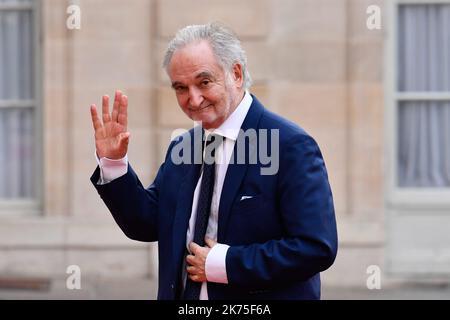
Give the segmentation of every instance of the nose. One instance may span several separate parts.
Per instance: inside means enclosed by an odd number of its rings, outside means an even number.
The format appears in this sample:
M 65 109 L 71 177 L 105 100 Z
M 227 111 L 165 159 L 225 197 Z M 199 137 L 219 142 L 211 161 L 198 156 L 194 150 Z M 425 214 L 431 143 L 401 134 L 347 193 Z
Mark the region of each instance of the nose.
M 201 105 L 204 100 L 201 91 L 194 87 L 190 87 L 192 88 L 189 88 L 189 104 L 192 109 L 195 109 L 200 108 Z

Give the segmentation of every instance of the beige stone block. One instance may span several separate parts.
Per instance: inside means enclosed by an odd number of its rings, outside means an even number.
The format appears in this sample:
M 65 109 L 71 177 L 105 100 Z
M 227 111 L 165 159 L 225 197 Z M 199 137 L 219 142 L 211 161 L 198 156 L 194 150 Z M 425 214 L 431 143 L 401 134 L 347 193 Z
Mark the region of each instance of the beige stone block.
M 156 98 L 154 94 L 154 90 L 149 86 L 145 86 L 139 87 L 131 86 L 123 90 L 124 94 L 128 96 L 128 124 L 131 129 L 152 129 L 156 120 Z M 111 98 L 111 105 L 114 98 L 114 96 L 112 92 L 110 100 Z
M 95 104 L 97 108 L 97 112 L 100 119 L 102 118 L 102 96 L 107 94 L 110 98 L 109 111 L 111 114 L 115 91 L 120 90 L 125 94 L 126 94 L 131 102 L 129 105 L 136 105 L 132 102 L 136 97 L 132 95 L 130 96 L 128 92 L 129 88 L 128 86 L 113 85 L 97 86 L 92 88 L 75 85 L 69 98 L 68 105 L 69 103 L 68 109 L 71 125 L 73 130 L 78 130 L 83 131 L 87 134 L 92 134 L 89 140 L 93 140 L 94 129 L 93 128 L 90 112 L 90 105 Z M 129 119 L 128 126 L 133 126 L 136 124 Z M 133 113 L 129 111 L 129 117 L 136 117 Z M 142 110 L 138 110 L 137 113 L 143 112 L 144 108 Z M 147 117 L 143 116 L 141 117 L 144 119 Z M 141 104 L 138 108 L 141 109 Z M 142 107 L 145 107 L 143 103 Z
M 267 108 L 273 111 L 277 108 L 271 103 L 270 89 L 269 85 L 265 84 L 256 84 L 251 87 L 249 91 L 252 94 Z
M 149 277 L 154 279 L 155 283 L 157 281 L 158 275 L 159 265 L 158 250 L 159 250 L 158 246 L 158 242 L 151 242 L 153 243 L 148 243 L 148 255 Z
M 97 295 L 96 292 L 95 284 L 89 281 L 85 281 L 86 279 L 82 276 L 81 289 L 71 290 L 67 289 L 66 278 L 70 275 L 66 274 L 64 275 L 58 275 L 57 279 L 52 278 L 47 290 L 44 289 L 40 290 L 9 290 L 5 289 L 0 291 L 0 298 L 6 300 L 83 300 L 108 299 Z
M 338 235 L 340 246 L 360 246 L 358 247 L 369 246 L 373 247 L 377 246 L 381 247 L 385 245 L 386 233 L 385 227 L 385 222 L 383 218 L 377 215 L 369 216 L 353 215 L 355 216 L 347 215 L 341 215 L 337 217 Z
M 164 162 L 168 149 L 169 146 L 172 140 L 173 135 L 176 135 L 177 132 L 182 132 L 171 128 L 159 128 L 157 132 L 156 138 L 156 142 L 158 150 L 157 153 L 157 157 L 158 165 L 156 169 L 158 169 L 160 164 Z
M 168 46 L 168 41 L 170 40 L 164 39 L 155 39 L 154 43 L 155 51 L 154 56 L 155 54 L 156 64 L 155 62 L 156 67 L 155 71 L 157 75 L 158 82 L 168 87 L 170 87 L 171 83 L 170 79 L 165 69 L 162 65 L 163 64 L 164 56 Z
M 68 30 L 66 26 L 66 21 L 68 17 L 66 10 L 68 6 L 68 1 L 54 0 L 43 0 L 42 3 L 42 11 L 43 35 L 45 40 L 64 39 L 68 38 Z
M 64 262 L 64 253 L 62 250 L 54 249 L 16 249 L 12 250 L 8 249 L 0 249 L 0 274 L 4 275 L 19 276 L 48 277 L 52 277 L 58 274 L 64 274 L 67 267 Z
M 64 40 L 52 40 L 45 43 L 43 50 L 43 58 L 44 62 L 43 67 L 43 74 L 44 88 L 61 89 L 59 90 L 68 89 L 70 78 L 70 63 L 68 50 L 70 49 L 68 42 Z
M 242 45 L 247 54 L 248 65 L 248 69 L 254 82 L 257 83 L 264 82 L 270 80 L 274 71 L 275 61 L 275 56 L 272 52 L 274 47 L 267 43 L 259 41 L 250 41 L 244 41 Z
M 69 178 L 70 184 L 70 215 L 77 216 L 86 216 L 90 218 L 100 218 L 109 214 L 107 209 L 101 200 L 89 179 L 97 165 L 95 158 L 95 144 L 93 134 L 90 130 L 74 129 L 72 133 L 71 141 L 70 166 Z
M 157 30 L 160 37 L 170 38 L 174 36 L 177 30 L 187 25 L 197 24 L 201 24 L 213 21 L 219 21 L 229 26 L 241 37 L 265 37 L 269 31 L 270 25 L 268 22 L 270 17 L 270 9 L 268 0 L 249 0 L 245 1 L 233 0 L 217 0 L 213 2 L 206 0 L 158 0 L 157 5 L 158 28 Z
M 59 222 L 41 218 L 33 220 L 27 219 L 23 219 L 19 220 L 15 219 L 11 219 L 7 220 L 3 219 L 0 225 L 0 247 L 4 249 L 11 249 L 15 247 L 29 248 L 31 247 L 54 246 L 62 244 L 64 240 L 64 230 L 63 225 Z
M 80 30 L 72 31 L 72 36 L 78 41 L 89 41 L 93 40 L 100 42 L 107 40 L 116 43 L 116 50 L 125 43 L 134 42 L 141 40 L 150 40 L 153 30 L 154 21 L 153 23 L 154 8 L 153 1 L 149 0 L 134 0 L 131 6 L 129 2 L 120 0 L 80 0 L 79 4 L 81 11 L 82 22 Z
M 388 25 L 386 6 L 384 0 L 348 0 L 348 35 L 351 40 L 370 41 L 380 42 L 384 39 Z M 367 21 L 369 17 L 367 13 L 367 8 L 372 5 L 374 5 L 379 7 L 381 11 L 381 29 L 370 30 L 367 26 Z
M 383 144 L 384 130 L 383 120 L 384 114 L 384 101 L 382 85 L 380 84 L 367 85 L 361 84 L 352 84 L 350 92 L 350 116 L 349 120 L 350 140 L 349 168 L 352 170 L 349 173 L 352 214 L 369 218 L 377 217 L 382 218 L 384 210 L 383 192 L 384 178 L 384 170 L 383 166 L 384 158 L 384 142 Z
M 136 249 L 126 249 L 114 248 L 116 249 L 100 250 L 70 250 L 66 252 L 66 265 L 77 265 L 80 267 L 82 274 L 89 276 L 112 277 L 147 277 L 150 273 L 148 259 L 148 249 L 144 248 Z
M 348 50 L 349 72 L 349 78 L 351 82 L 355 82 L 364 83 L 368 82 L 373 83 L 381 83 L 383 80 L 383 62 L 384 52 L 383 43 L 380 41 L 355 41 L 350 41 Z
M 155 130 L 151 129 L 136 129 L 132 131 L 132 139 L 130 136 L 130 142 L 128 155 L 130 163 L 140 179 L 140 180 L 145 187 L 149 186 L 153 181 L 155 177 L 152 173 L 158 165 L 156 159 L 155 155 L 157 152 L 157 144 L 155 141 Z
M 44 94 L 44 110 L 43 115 L 44 119 L 43 132 L 43 165 L 44 169 L 43 174 L 43 181 L 44 209 L 45 215 L 63 215 L 67 214 L 69 200 L 68 196 L 69 190 L 69 149 L 68 145 L 70 141 L 69 121 L 68 98 L 68 90 L 53 89 L 47 88 Z
M 306 130 L 317 142 L 322 152 L 327 167 L 330 183 L 332 188 L 336 212 L 340 214 L 347 211 L 347 192 L 346 188 L 347 178 L 347 150 L 346 127 L 347 123 L 346 114 L 346 90 L 344 85 L 306 84 L 278 83 L 272 87 L 271 95 L 273 104 L 277 106 L 277 113 L 296 123 Z
M 118 46 L 114 41 L 104 42 L 99 42 L 94 39 L 81 43 L 75 43 L 73 54 L 73 81 L 79 89 L 83 89 L 99 87 L 106 87 L 119 88 L 129 86 L 151 86 L 153 77 L 152 60 L 149 43 L 141 42 L 125 43 Z
M 316 41 L 320 42 L 337 41 L 345 41 L 347 20 L 346 4 L 346 0 L 274 0 L 271 2 L 272 26 L 270 36 L 271 40 L 283 42 L 290 41 Z
M 109 216 L 97 221 L 96 220 L 88 221 L 85 220 L 81 221 L 67 223 L 66 230 L 66 240 L 65 244 L 70 247 L 102 248 L 105 249 L 115 247 L 135 249 L 140 248 L 147 248 L 147 244 L 141 242 L 137 242 L 127 238 L 118 225 L 114 221 L 112 216 Z
M 85 164 L 82 166 L 75 166 L 72 170 L 71 177 L 70 208 L 70 216 L 81 217 L 92 219 L 96 219 L 110 217 L 109 210 L 103 202 L 89 179 L 97 165 L 94 157 L 94 153 L 93 151 L 89 159 L 91 164 Z
M 366 285 L 368 276 L 367 269 L 370 265 L 375 265 L 380 267 L 382 283 L 382 287 L 385 283 L 386 275 L 387 271 L 384 265 L 384 251 L 383 247 L 364 246 L 360 247 L 356 246 L 341 246 L 335 261 L 333 265 L 327 270 L 321 273 L 322 284 L 324 287 L 329 286 L 335 286 L 352 287 L 356 289 L 364 289 L 368 290 Z
M 95 299 L 128 300 L 157 300 L 158 282 L 157 278 L 152 277 L 150 278 L 134 278 L 115 279 L 107 278 L 100 278 L 96 287 L 96 292 Z
M 159 126 L 171 127 L 175 128 L 180 127 L 188 128 L 193 126 L 193 122 L 182 110 L 179 106 L 176 97 L 175 92 L 169 87 L 160 87 L 156 89 L 157 101 L 157 122 Z
M 304 82 L 319 82 L 323 83 L 334 82 L 342 82 L 346 81 L 346 45 L 344 41 L 328 42 L 317 42 L 309 41 L 311 42 L 285 43 L 277 43 L 274 51 L 274 77 L 278 80 L 284 80 Z
M 346 87 L 342 85 L 298 84 L 284 83 L 273 86 L 273 103 L 278 105 L 279 112 L 290 120 L 297 123 L 305 129 L 319 135 L 329 141 L 344 136 L 346 121 Z M 323 147 L 333 149 L 344 146 L 331 144 Z

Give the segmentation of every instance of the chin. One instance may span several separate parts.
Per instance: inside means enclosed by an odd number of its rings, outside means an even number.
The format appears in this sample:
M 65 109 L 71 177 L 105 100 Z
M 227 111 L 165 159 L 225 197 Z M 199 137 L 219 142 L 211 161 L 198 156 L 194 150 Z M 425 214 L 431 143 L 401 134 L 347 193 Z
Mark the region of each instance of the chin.
M 212 128 L 211 127 L 211 122 L 207 121 L 206 121 L 203 119 L 198 119 L 200 120 L 195 120 L 200 123 L 201 123 L 202 127 L 206 129 Z
M 204 128 L 209 129 L 216 121 L 217 123 L 217 119 L 210 117 L 205 117 L 199 116 L 201 117 L 196 117 L 194 120 L 201 123 Z

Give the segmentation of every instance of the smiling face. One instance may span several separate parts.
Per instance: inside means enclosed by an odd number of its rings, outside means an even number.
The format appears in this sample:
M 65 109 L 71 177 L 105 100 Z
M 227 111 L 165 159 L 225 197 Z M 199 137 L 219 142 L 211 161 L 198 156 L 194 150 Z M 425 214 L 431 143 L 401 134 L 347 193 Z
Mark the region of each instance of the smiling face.
M 231 74 L 226 74 L 218 62 L 209 43 L 204 40 L 189 44 L 182 48 L 175 51 L 168 66 L 168 74 L 172 83 L 172 87 L 175 91 L 178 103 L 183 111 L 190 119 L 200 122 L 205 129 L 211 129 L 219 127 L 237 107 L 243 97 L 244 92 L 243 87 L 242 67 L 238 64 L 234 65 Z

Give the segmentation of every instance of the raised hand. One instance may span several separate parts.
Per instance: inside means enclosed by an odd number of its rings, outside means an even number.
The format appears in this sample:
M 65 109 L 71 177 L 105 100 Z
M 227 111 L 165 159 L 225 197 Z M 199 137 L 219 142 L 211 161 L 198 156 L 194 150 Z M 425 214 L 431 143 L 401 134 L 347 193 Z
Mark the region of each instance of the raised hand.
M 95 133 L 95 139 L 96 151 L 99 158 L 106 157 L 110 159 L 122 159 L 127 153 L 130 134 L 127 130 L 127 118 L 128 100 L 127 96 L 123 95 L 121 91 L 116 91 L 113 107 L 112 114 L 109 113 L 109 96 L 102 96 L 102 121 L 98 118 L 97 108 L 95 104 L 90 105 L 90 110 Z

